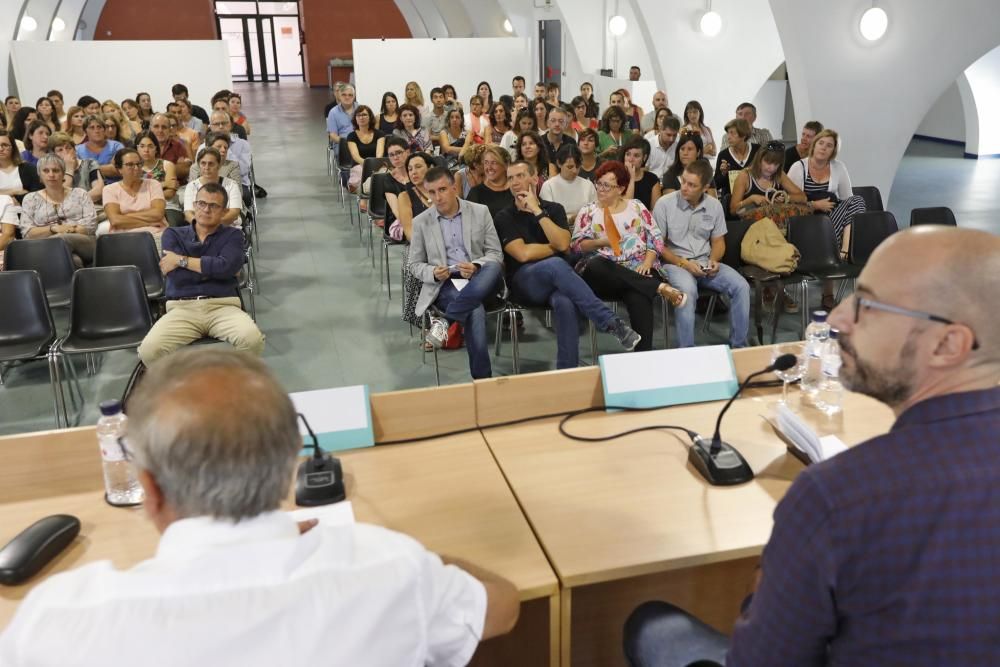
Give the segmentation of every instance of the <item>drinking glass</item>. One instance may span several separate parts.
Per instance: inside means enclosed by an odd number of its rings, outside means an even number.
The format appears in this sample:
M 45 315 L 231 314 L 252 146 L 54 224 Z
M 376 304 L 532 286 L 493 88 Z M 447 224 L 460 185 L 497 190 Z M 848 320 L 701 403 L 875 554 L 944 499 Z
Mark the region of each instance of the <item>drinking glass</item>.
M 782 397 L 778 404 L 788 405 L 788 387 L 789 383 L 800 380 L 803 374 L 804 362 L 804 344 L 799 342 L 774 345 L 772 352 L 771 362 L 773 363 L 777 358 L 786 354 L 791 354 L 795 356 L 798 362 L 790 368 L 783 371 L 775 370 L 773 372 L 783 383 Z

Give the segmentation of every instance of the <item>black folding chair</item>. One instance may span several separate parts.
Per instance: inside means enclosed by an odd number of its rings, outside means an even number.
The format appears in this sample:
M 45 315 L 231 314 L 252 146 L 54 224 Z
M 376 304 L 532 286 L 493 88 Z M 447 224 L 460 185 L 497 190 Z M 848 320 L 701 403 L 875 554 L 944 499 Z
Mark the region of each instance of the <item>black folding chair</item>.
M 384 223 L 386 219 L 387 203 L 385 190 L 386 178 L 392 178 L 387 173 L 372 174 L 367 213 L 369 237 L 369 251 L 373 269 L 375 261 L 374 238 L 375 220 L 383 220 L 383 225 L 380 230 L 384 229 Z
M 56 329 L 48 306 L 40 277 L 36 271 L 17 270 L 0 272 L 0 360 L 0 385 L 3 385 L 3 367 L 5 363 L 23 362 L 48 358 L 50 383 L 53 393 L 56 426 L 59 427 L 59 405 L 56 391 L 55 374 L 49 352 L 56 338 Z
M 853 288 L 858 276 L 874 250 L 887 238 L 899 230 L 892 212 L 882 211 L 855 214 L 852 224 L 852 232 L 850 237 L 848 259 L 844 269 Z M 841 281 L 837 296 L 838 301 L 842 299 L 849 281 Z
M 938 207 L 916 208 L 911 211 L 910 222 L 910 227 L 925 224 L 932 224 L 952 226 L 957 226 L 957 222 L 953 212 L 947 207 Z
M 370 194 L 366 195 L 363 191 L 363 185 L 368 179 L 374 175 L 377 170 L 387 163 L 387 158 L 365 158 L 362 165 L 362 169 L 361 184 L 358 189 L 355 202 L 359 223 L 359 241 L 363 241 L 363 229 L 360 222 L 363 218 L 361 207 L 362 201 L 370 201 Z M 374 266 L 374 256 L 372 255 L 373 268 Z
M 106 234 L 97 239 L 95 259 L 95 267 L 128 266 L 136 266 L 141 274 L 148 300 L 161 302 L 165 293 L 165 284 L 164 277 L 159 265 L 159 257 L 152 234 L 146 232 Z
M 353 226 L 353 206 L 348 207 L 347 198 L 350 194 L 347 184 L 353 164 L 353 160 L 350 153 L 346 137 L 342 137 L 339 142 L 337 163 L 338 167 L 338 184 L 341 189 L 342 207 L 347 208 L 350 218 L 351 223 Z
M 6 270 L 35 270 L 41 278 L 49 308 L 67 307 L 71 300 L 71 285 L 75 268 L 69 247 L 63 240 L 57 237 L 40 239 L 15 240 L 8 246 L 5 256 Z
M 871 212 L 880 212 L 884 211 L 882 196 L 879 190 L 876 186 L 857 186 L 852 188 L 852 193 L 857 196 L 861 196 L 864 200 L 866 207 L 866 211 Z
M 133 349 L 138 347 L 152 326 L 152 319 L 140 271 L 133 266 L 81 269 L 74 276 L 72 284 L 72 297 L 69 333 L 53 345 L 52 353 L 57 361 L 68 356 L 83 354 L 88 355 L 122 349 Z M 69 424 L 58 366 L 55 362 L 57 398 L 61 405 L 65 422 Z M 93 371 L 97 371 L 95 361 Z

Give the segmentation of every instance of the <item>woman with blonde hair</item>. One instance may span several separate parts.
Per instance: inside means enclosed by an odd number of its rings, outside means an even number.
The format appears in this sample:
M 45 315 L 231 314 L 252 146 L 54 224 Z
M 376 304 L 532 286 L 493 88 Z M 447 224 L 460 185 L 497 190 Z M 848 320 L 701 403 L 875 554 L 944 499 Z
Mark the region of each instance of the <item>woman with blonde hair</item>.
M 108 99 L 102 103 L 102 112 L 106 121 L 113 120 L 117 127 L 117 136 L 113 137 L 122 143 L 130 146 L 134 142 L 135 133 L 126 115 L 120 106 L 112 100 Z
M 426 105 L 424 95 L 420 86 L 416 81 L 411 81 L 406 84 L 404 91 L 404 105 L 408 104 L 419 110 L 421 118 L 425 116 L 432 110 Z

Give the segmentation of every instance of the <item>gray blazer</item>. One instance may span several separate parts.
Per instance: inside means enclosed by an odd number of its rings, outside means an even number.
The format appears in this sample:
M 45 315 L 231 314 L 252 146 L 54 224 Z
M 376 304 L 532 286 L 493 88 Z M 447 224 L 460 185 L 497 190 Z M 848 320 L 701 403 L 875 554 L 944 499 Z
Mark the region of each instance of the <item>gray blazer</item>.
M 447 266 L 446 251 L 436 208 L 431 207 L 413 219 L 411 245 L 409 253 L 411 273 L 421 281 L 422 285 L 415 309 L 416 315 L 421 316 L 435 301 L 443 284 L 434 278 L 434 266 Z M 490 261 L 502 264 L 502 249 L 489 210 L 485 205 L 459 200 L 465 247 L 472 263 L 483 265 Z

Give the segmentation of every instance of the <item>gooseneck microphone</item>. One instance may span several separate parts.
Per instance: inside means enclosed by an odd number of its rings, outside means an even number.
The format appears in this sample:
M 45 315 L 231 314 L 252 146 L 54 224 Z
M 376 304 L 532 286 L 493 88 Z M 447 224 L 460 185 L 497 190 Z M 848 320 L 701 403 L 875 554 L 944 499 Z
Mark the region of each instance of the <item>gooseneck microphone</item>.
M 739 484 L 751 481 L 755 475 L 741 454 L 733 447 L 721 439 L 720 430 L 723 417 L 735 400 L 754 378 L 777 370 L 781 371 L 789 369 L 799 362 L 794 354 L 783 354 L 776 359 L 769 366 L 748 376 L 719 413 L 714 433 L 710 441 L 700 436 L 693 437 L 693 443 L 689 450 L 689 461 L 710 484 L 722 486 Z

